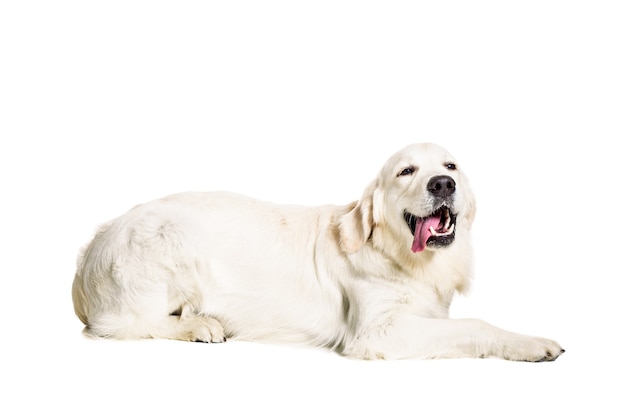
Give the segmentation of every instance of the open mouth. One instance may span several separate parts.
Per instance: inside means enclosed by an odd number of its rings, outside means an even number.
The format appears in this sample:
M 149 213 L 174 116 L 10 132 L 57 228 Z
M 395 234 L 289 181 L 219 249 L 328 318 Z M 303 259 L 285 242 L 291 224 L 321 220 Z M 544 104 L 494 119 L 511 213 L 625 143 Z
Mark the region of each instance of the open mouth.
M 442 206 L 427 217 L 422 218 L 412 214 L 405 210 L 404 215 L 405 220 L 411 231 L 414 237 L 411 250 L 415 253 L 423 251 L 427 245 L 430 247 L 446 247 L 454 241 L 455 235 L 456 214 L 452 213 L 450 209 L 446 206 Z

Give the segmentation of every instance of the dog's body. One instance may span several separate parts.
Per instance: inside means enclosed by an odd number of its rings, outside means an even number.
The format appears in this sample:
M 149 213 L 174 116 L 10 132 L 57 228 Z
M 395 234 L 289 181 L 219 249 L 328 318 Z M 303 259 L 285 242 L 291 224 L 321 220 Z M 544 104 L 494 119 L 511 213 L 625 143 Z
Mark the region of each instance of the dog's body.
M 164 338 L 211 342 L 233 339 L 297 343 L 333 348 L 346 356 L 362 358 L 392 358 L 495 357 L 530 361 L 555 360 L 564 350 L 551 340 L 510 333 L 475 319 L 449 320 L 448 309 L 454 293 L 468 287 L 473 259 L 468 235 L 474 214 L 474 199 L 465 177 L 450 154 L 434 144 L 411 145 L 392 156 L 358 202 L 343 206 L 304 207 L 276 205 L 229 193 L 180 193 L 136 207 L 102 227 L 80 257 L 73 287 L 74 307 L 90 335 L 118 338 Z

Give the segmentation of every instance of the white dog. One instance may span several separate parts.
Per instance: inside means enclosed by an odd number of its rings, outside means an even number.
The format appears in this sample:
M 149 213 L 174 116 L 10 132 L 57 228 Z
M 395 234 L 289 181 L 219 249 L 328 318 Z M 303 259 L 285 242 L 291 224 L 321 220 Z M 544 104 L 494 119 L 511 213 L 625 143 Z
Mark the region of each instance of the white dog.
M 406 147 L 392 156 L 358 202 L 342 206 L 309 207 L 277 205 L 230 193 L 182 193 L 141 205 L 103 226 L 80 256 L 73 286 L 74 308 L 90 335 L 112 338 L 164 338 L 218 343 L 227 339 L 298 343 L 331 348 L 346 356 L 366 359 L 488 357 L 527 361 L 555 360 L 564 351 L 555 341 L 508 332 L 476 319 L 448 319 L 448 309 L 455 291 L 462 292 L 468 285 L 472 261 L 469 234 L 475 211 L 474 198 L 467 180 L 455 159 L 445 150 L 433 144 L 417 144 Z

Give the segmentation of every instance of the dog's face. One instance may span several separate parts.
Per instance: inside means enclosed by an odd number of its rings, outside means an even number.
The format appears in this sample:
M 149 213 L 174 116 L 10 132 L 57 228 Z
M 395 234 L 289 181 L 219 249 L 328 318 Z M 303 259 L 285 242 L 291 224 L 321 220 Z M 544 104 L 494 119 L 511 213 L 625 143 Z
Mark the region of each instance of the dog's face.
M 393 244 L 401 245 L 414 253 L 446 247 L 454 243 L 460 233 L 467 235 L 474 216 L 474 198 L 467 180 L 455 158 L 440 146 L 426 143 L 411 145 L 394 154 L 383 167 L 377 180 L 372 183 L 354 209 L 343 218 L 340 226 L 343 246 L 348 252 L 355 252 L 371 236 L 375 227 L 384 228 L 392 235 Z
M 391 157 L 383 168 L 379 180 L 383 196 L 377 203 L 385 208 L 379 212 L 375 211 L 374 219 L 381 216 L 393 227 L 402 229 L 411 241 L 411 250 L 415 253 L 428 249 L 432 250 L 448 246 L 455 241 L 458 221 L 472 221 L 474 213 L 474 199 L 467 181 L 454 157 L 444 149 L 434 144 L 415 144 L 402 149 Z

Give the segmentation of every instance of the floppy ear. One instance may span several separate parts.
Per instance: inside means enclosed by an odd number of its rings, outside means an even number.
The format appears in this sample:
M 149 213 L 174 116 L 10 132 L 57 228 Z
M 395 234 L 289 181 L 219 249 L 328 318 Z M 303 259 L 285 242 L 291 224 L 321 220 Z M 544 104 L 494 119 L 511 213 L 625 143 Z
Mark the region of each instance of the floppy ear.
M 466 207 L 466 211 L 464 217 L 468 225 L 468 228 L 471 227 L 475 217 L 476 211 L 476 200 L 473 192 L 470 186 L 467 178 L 463 174 L 463 181 L 464 187 L 463 187 L 465 194 Z
M 350 205 L 351 209 L 339 218 L 339 231 L 340 245 L 345 252 L 352 253 L 358 252 L 367 241 L 371 235 L 375 223 L 374 218 L 374 193 L 378 186 L 378 179 L 369 185 L 364 192 L 362 198 L 357 202 Z

